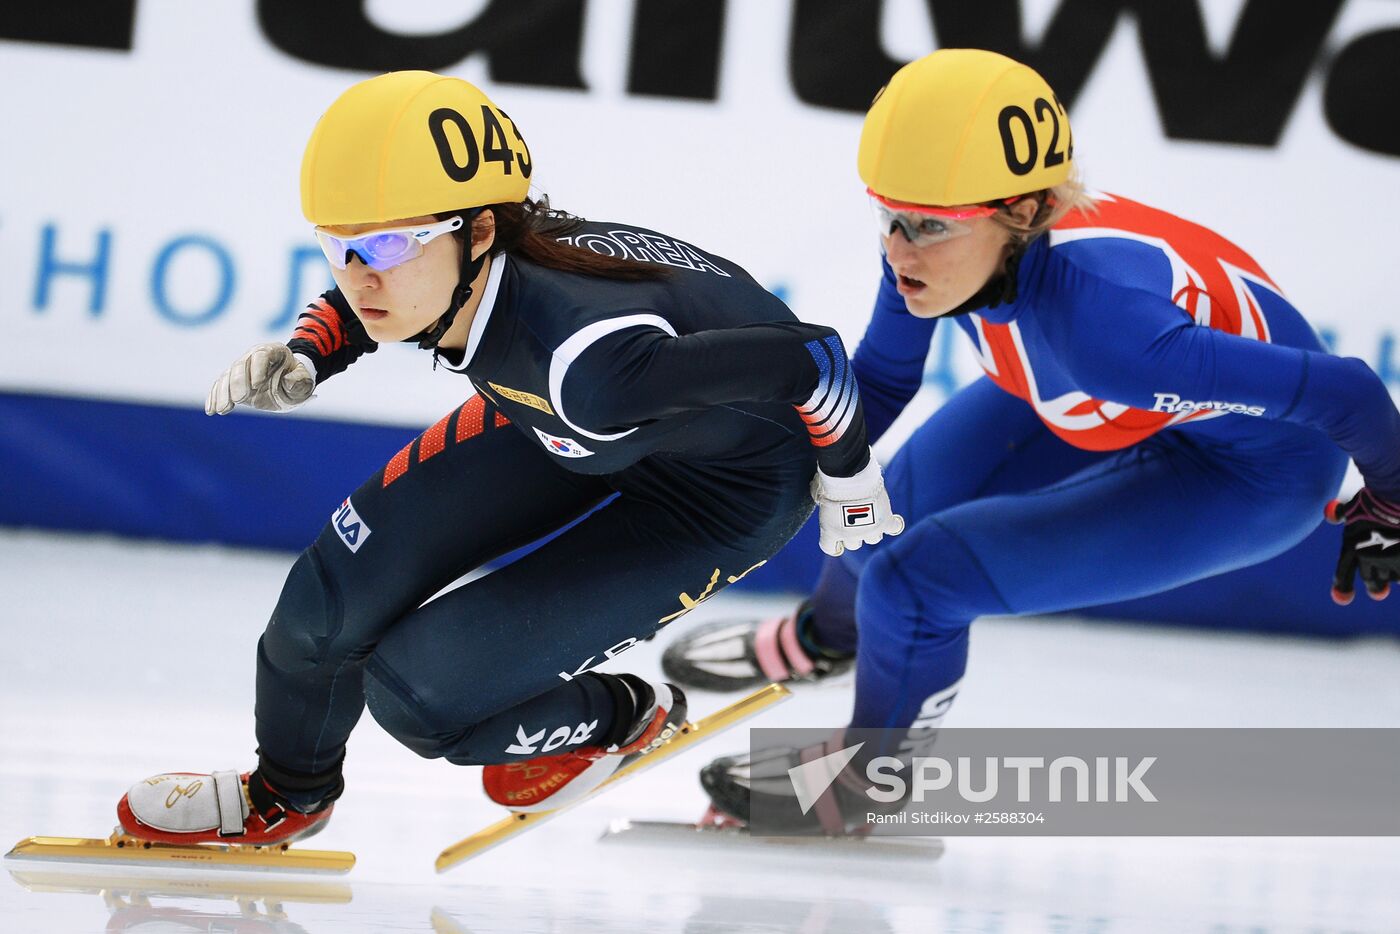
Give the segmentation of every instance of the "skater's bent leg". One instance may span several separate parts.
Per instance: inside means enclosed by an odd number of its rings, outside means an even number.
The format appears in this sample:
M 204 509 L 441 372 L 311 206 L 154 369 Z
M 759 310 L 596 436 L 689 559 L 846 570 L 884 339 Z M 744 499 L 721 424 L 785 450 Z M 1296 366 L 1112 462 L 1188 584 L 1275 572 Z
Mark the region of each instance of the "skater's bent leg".
M 305 798 L 337 780 L 346 740 L 363 711 L 362 668 L 382 638 L 429 597 L 468 570 L 566 524 L 611 492 L 600 480 L 567 473 L 511 425 L 497 425 L 493 410 L 475 397 L 424 436 L 436 439 L 424 451 L 422 438 L 360 488 L 293 567 L 258 649 L 257 726 L 261 769 L 292 791 L 305 786 Z
M 551 754 L 583 746 L 607 746 L 619 742 L 623 720 L 616 679 L 588 672 L 478 723 L 464 725 L 454 719 L 452 705 L 443 705 L 417 691 L 386 663 L 372 661 L 365 675 L 365 700 L 377 723 L 409 749 L 426 758 L 445 758 L 454 764 L 469 765 Z
M 860 650 L 857 663 L 857 691 L 852 726 L 883 729 L 905 728 L 918 721 L 921 727 L 931 727 L 946 709 L 967 664 L 969 624 L 979 616 L 1012 612 L 975 554 L 937 517 L 929 517 L 897 539 L 897 548 L 885 549 L 867 565 L 859 588 Z
M 848 655 L 855 653 L 857 647 L 856 600 L 859 572 L 853 561 L 840 558 L 827 558 L 823 563 L 815 590 L 804 608 L 806 618 L 799 621 L 799 635 L 810 641 L 809 650 L 816 649 Z
M 861 653 L 858 660 L 854 727 L 899 728 L 931 726 L 945 712 L 966 663 L 968 626 L 980 615 L 1046 613 L 1154 593 L 1266 559 L 1309 533 L 1337 466 L 1330 455 L 1243 477 L 1236 472 L 1234 457 L 1216 457 L 1191 442 L 1169 438 L 1152 440 L 1042 490 L 976 500 L 947 510 L 911 529 L 872 559 L 861 581 L 858 599 Z
M 629 724 L 620 716 L 614 676 L 589 676 L 588 670 L 619 654 L 739 578 L 781 546 L 812 510 L 806 487 L 810 467 L 803 465 L 772 486 L 744 484 L 714 493 L 733 496 L 732 517 L 743 517 L 744 526 L 718 537 L 697 536 L 693 506 L 667 502 L 654 495 L 623 495 L 556 539 L 518 561 L 440 597 L 413 614 L 382 641 L 365 670 L 366 696 L 372 714 L 385 729 L 420 755 L 445 758 L 457 764 L 490 764 L 565 752 L 575 747 L 605 745 Z
M 972 499 L 1045 487 L 1106 458 L 1104 453 L 1076 449 L 1050 432 L 1030 407 L 983 377 L 954 395 L 911 435 L 886 468 L 885 477 L 892 504 L 912 528 L 925 518 Z M 889 540 L 874 548 L 864 548 L 824 562 L 819 581 L 810 601 L 810 638 L 819 647 L 848 654 L 856 648 L 855 606 L 858 581 L 866 565 L 898 540 Z

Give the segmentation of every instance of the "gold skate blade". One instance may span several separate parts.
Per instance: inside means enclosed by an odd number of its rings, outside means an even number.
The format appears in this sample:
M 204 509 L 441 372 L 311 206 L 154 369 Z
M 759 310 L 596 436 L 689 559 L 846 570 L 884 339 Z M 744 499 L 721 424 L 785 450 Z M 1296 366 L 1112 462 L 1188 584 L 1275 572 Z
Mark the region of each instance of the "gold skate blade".
M 123 865 L 163 863 L 189 868 L 232 868 L 265 871 L 287 871 L 344 873 L 353 868 L 356 859 L 353 852 L 299 849 L 283 844 L 265 847 L 215 844 L 177 845 L 148 842 L 119 833 L 104 839 L 37 836 L 21 840 L 6 855 L 6 859 L 69 861 Z
M 513 836 L 587 801 L 622 782 L 751 717 L 774 705 L 791 697 L 791 692 L 782 684 L 771 684 L 693 723 L 686 723 L 674 737 L 654 751 L 638 758 L 616 772 L 588 795 L 554 810 L 539 812 L 513 812 L 498 822 L 450 846 L 441 853 L 435 862 L 436 871 L 440 873 L 496 846 Z

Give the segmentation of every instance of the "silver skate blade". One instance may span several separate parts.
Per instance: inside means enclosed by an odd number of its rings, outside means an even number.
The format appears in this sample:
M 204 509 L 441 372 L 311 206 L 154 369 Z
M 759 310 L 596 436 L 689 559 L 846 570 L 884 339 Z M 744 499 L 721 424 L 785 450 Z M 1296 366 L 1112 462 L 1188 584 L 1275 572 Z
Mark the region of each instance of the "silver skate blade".
M 607 844 L 700 847 L 718 850 L 743 850 L 751 854 L 763 852 L 781 854 L 783 859 L 800 858 L 826 859 L 850 857 L 862 860 L 935 861 L 943 854 L 945 847 L 943 839 L 925 837 L 861 836 L 752 836 L 746 827 L 660 821 L 622 819 L 614 819 L 599 839 Z

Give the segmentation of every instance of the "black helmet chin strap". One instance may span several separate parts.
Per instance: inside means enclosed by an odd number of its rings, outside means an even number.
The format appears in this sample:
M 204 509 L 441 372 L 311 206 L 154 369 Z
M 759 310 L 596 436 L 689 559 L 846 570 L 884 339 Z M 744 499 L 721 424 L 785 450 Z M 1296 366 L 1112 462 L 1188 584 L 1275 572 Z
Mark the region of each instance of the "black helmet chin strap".
M 447 309 L 433 326 L 410 339 L 416 340 L 418 349 L 433 350 L 433 369 L 437 366 L 439 354 L 438 344 L 453 324 L 458 313 L 473 294 L 473 284 L 486 262 L 489 251 L 485 251 L 475 259 L 471 259 L 471 222 L 482 209 L 477 208 L 463 214 L 466 224 L 467 235 L 463 250 L 458 282 L 454 289 Z
M 451 327 L 458 313 L 474 293 L 472 285 L 486 261 L 487 253 L 483 252 L 477 259 L 471 261 L 469 250 L 464 250 L 464 261 L 461 268 L 459 281 L 453 291 L 448 308 L 432 327 L 417 335 L 417 346 L 421 349 L 431 349 L 433 353 L 433 369 L 437 366 L 440 351 L 439 342 Z
M 952 310 L 938 317 L 959 317 L 979 310 L 994 308 L 1001 304 L 1012 304 L 1017 300 L 1019 265 L 1034 237 L 1025 238 L 1019 235 L 1013 238 L 1010 251 L 1000 271 L 992 276 L 974 295 Z M 1041 199 L 1032 222 L 1032 226 L 1041 221 L 1053 207 L 1053 200 L 1048 197 Z M 1005 204 L 1000 208 L 1005 211 Z

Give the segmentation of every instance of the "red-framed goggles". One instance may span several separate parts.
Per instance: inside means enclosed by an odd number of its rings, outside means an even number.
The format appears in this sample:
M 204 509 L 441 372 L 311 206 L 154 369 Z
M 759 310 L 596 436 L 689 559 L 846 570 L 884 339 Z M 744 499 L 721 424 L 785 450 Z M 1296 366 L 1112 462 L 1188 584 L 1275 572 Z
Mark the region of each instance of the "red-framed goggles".
M 465 222 L 462 216 L 454 216 L 443 221 L 428 225 L 389 228 L 368 231 L 353 237 L 340 236 L 330 233 L 320 226 L 315 228 L 316 238 L 325 256 L 334 268 L 343 269 L 347 267 L 349 255 L 353 253 L 367 266 L 379 271 L 387 270 L 420 256 L 426 243 L 443 234 L 460 229 Z
M 892 236 L 897 228 L 912 245 L 921 247 L 941 242 L 970 233 L 972 229 L 965 221 L 997 214 L 1000 206 L 983 204 L 958 207 L 944 207 L 914 204 L 886 198 L 867 188 L 882 237 Z M 1005 204 L 1014 203 L 1021 196 L 1016 196 L 1000 203 Z

